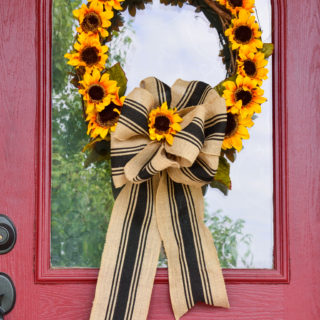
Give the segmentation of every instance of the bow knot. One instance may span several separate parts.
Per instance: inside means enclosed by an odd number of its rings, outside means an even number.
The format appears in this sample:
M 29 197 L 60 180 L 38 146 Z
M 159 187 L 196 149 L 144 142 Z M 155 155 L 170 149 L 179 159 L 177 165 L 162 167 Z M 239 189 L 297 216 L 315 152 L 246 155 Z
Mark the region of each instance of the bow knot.
M 171 89 L 155 78 L 148 78 L 141 82 L 141 88 L 136 88 L 127 97 L 124 103 L 116 132 L 112 135 L 112 144 L 111 149 L 114 186 L 119 187 L 127 182 L 140 183 L 149 179 L 166 169 L 172 181 L 180 183 L 197 186 L 201 186 L 211 182 L 217 170 L 222 141 L 224 137 L 226 122 L 226 109 L 224 99 L 220 98 L 216 91 L 204 83 L 195 81 L 189 82 L 177 80 Z M 148 116 L 151 111 L 166 101 L 172 109 L 177 108 L 177 113 L 183 120 L 181 124 L 181 130 L 173 136 L 172 146 L 163 141 L 154 141 L 150 140 L 148 128 Z

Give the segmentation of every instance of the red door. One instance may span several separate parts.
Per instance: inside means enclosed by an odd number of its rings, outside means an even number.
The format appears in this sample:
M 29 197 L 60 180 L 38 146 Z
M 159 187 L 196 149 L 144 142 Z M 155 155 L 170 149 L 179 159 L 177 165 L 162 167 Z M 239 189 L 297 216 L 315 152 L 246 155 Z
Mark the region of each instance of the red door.
M 273 18 L 275 50 L 274 61 L 274 131 L 275 171 L 274 270 L 224 270 L 231 306 L 229 310 L 198 305 L 182 319 L 261 319 L 316 320 L 320 318 L 320 274 L 319 270 L 320 258 L 319 250 L 320 230 L 318 213 L 320 208 L 319 175 L 320 150 L 317 145 L 320 125 L 319 98 L 319 44 L 320 12 L 319 1 L 273 0 Z M 2 0 L 0 6 L 0 28 L 1 32 L 0 53 L 1 76 L 0 81 L 0 129 L 0 164 L 1 172 L 0 213 L 9 216 L 16 225 L 18 237 L 15 248 L 8 254 L 0 256 L 0 271 L 10 275 L 16 287 L 17 297 L 15 308 L 4 318 L 10 320 L 88 320 L 93 298 L 97 273 L 96 269 L 50 269 L 50 210 L 49 206 L 50 172 L 49 146 L 50 142 L 50 22 L 50 0 Z M 159 271 L 156 278 L 149 315 L 149 319 L 173 319 L 169 297 L 167 271 Z

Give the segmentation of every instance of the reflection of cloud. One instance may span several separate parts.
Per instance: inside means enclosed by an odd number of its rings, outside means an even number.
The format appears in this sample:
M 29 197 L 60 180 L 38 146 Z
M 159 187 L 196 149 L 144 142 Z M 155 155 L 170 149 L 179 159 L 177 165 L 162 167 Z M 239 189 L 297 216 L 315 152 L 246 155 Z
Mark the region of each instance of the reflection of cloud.
M 167 7 L 163 5 L 155 4 L 152 6 L 147 6 L 148 10 L 138 11 L 133 26 L 136 33 L 133 38 L 133 52 L 128 53 L 128 62 L 126 68 L 129 81 L 128 88 L 129 90 L 138 85 L 140 81 L 144 78 L 152 75 L 157 77 L 170 85 L 178 78 L 189 80 L 200 79 L 213 85 L 224 79 L 225 73 L 224 67 L 219 56 L 218 37 L 215 29 L 209 29 L 207 20 L 201 15 L 194 12 L 194 7 L 186 6 L 182 9 L 174 7 Z
M 128 87 L 128 92 L 138 85 L 141 80 L 149 76 L 155 76 L 170 85 L 178 78 L 189 80 L 201 80 L 214 85 L 225 78 L 225 70 L 219 55 L 219 41 L 215 30 L 208 27 L 208 21 L 200 14 L 195 14 L 194 7 L 186 5 L 182 10 L 176 7 L 166 6 L 156 3 L 152 6 L 148 4 L 146 10 L 138 11 L 133 26 L 135 33 L 132 37 L 133 41 L 125 68 L 129 80 Z M 270 100 L 262 106 L 262 112 L 250 130 L 251 139 L 243 142 L 245 147 L 231 167 L 232 189 L 227 197 L 223 196 L 216 190 L 209 189 L 206 197 L 210 213 L 222 208 L 223 213 L 234 219 L 243 218 L 246 222 L 244 232 L 253 235 L 252 249 L 254 256 L 254 267 L 267 268 L 272 268 L 273 230 L 272 226 L 273 222 L 272 137 L 272 80 L 269 72 L 269 80 L 264 83 L 265 96 Z M 261 0 L 256 0 L 259 21 L 263 30 L 263 40 L 271 43 L 271 9 L 269 1 Z M 271 73 L 271 62 L 269 68 Z

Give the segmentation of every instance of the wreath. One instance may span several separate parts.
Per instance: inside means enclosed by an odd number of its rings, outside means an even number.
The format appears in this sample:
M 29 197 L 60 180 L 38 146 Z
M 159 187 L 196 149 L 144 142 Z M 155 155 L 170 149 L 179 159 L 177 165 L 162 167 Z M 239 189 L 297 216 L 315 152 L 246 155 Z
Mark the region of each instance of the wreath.
M 87 132 L 91 139 L 84 149 L 111 158 L 113 183 L 118 192 L 110 220 L 90 319 L 130 319 L 137 320 L 146 319 L 161 245 L 167 254 L 171 305 L 177 320 L 198 302 L 228 308 L 229 303 L 221 269 L 211 235 L 203 221 L 203 186 L 210 185 L 225 192 L 232 187 L 229 176 L 230 162 L 234 162 L 236 153 L 242 151 L 242 139 L 249 139 L 248 128 L 253 126 L 256 115 L 261 112 L 261 104 L 266 101 L 261 85 L 267 77 L 267 58 L 273 51 L 272 44 L 263 44 L 259 26 L 253 14 L 254 0 L 189 0 L 188 3 L 204 13 L 211 25 L 217 29 L 222 47 L 221 55 L 226 66 L 226 79 L 214 88 L 200 81 L 189 82 L 178 79 L 171 88 L 154 77 L 146 78 L 125 98 L 127 78 L 119 63 L 106 69 L 108 43 L 122 24 L 120 0 L 88 0 L 88 4 L 84 4 L 73 12 L 79 23 L 73 52 L 64 55 L 75 68 L 72 81 L 82 96 L 83 113 L 88 124 Z M 132 0 L 123 2 L 123 10 L 128 9 L 131 15 L 135 15 L 137 9 L 144 9 L 144 4 L 152 0 Z M 165 4 L 184 6 L 185 0 L 160 0 Z
M 273 45 L 269 43 L 263 43 L 261 39 L 262 31 L 259 26 L 254 15 L 254 0 L 161 0 L 162 4 L 182 7 L 185 3 L 194 6 L 196 12 L 203 12 L 212 27 L 217 30 L 221 47 L 220 55 L 226 68 L 226 79 L 218 84 L 215 88 L 219 95 L 224 97 L 227 105 L 227 125 L 220 158 L 218 170 L 210 186 L 219 189 L 226 194 L 231 187 L 230 173 L 230 163 L 235 161 L 237 153 L 243 149 L 243 139 L 250 139 L 248 128 L 252 127 L 257 116 L 261 111 L 261 104 L 267 100 L 263 96 L 264 92 L 261 88 L 262 82 L 267 79 L 267 58 L 273 53 Z M 114 34 L 118 32 L 123 24 L 122 10 L 128 10 L 131 16 L 135 16 L 136 10 L 144 9 L 146 4 L 153 0 L 88 0 L 88 4 L 82 4 L 81 8 L 74 10 L 73 13 L 79 24 L 72 52 L 65 54 L 69 64 L 74 67 L 71 82 L 78 89 L 82 99 L 83 113 L 88 126 L 87 134 L 91 137 L 89 142 L 82 151 L 89 151 L 88 161 L 110 160 L 110 132 L 115 131 L 125 97 L 127 79 L 123 70 L 119 63 L 110 68 L 106 68 L 108 45 Z M 170 129 L 173 135 L 156 136 L 154 130 L 150 127 L 150 139 L 165 139 L 165 136 L 174 136 L 174 130 Z

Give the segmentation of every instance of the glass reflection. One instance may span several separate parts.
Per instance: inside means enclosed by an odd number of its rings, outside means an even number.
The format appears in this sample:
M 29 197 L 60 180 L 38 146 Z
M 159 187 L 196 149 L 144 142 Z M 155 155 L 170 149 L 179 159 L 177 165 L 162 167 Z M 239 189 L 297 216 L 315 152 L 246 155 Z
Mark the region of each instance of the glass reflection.
M 97 267 L 100 263 L 100 256 L 113 203 L 110 179 L 110 169 L 107 163 L 86 166 L 85 155 L 80 151 L 87 141 L 85 124 L 81 114 L 81 103 L 79 95 L 68 83 L 68 76 L 63 56 L 73 42 L 71 9 L 78 7 L 81 1 L 77 0 L 53 0 L 53 79 L 52 142 L 52 222 L 51 261 L 53 266 L 82 267 Z M 265 96 L 270 100 L 262 106 L 263 110 L 250 131 L 251 139 L 245 142 L 245 147 L 231 167 L 232 189 L 226 197 L 219 191 L 209 188 L 206 195 L 206 222 L 214 237 L 221 261 L 223 267 L 238 268 L 272 268 L 273 235 L 272 172 L 272 104 L 271 71 L 269 71 L 269 80 L 264 83 Z M 181 9 L 177 7 L 165 6 L 155 2 L 144 10 L 138 11 L 134 19 L 124 11 L 125 26 L 109 45 L 109 64 L 120 62 L 126 72 L 128 80 L 127 94 L 145 78 L 153 75 L 170 85 L 178 78 L 189 80 L 201 80 L 214 86 L 225 78 L 226 70 L 219 54 L 220 49 L 218 36 L 216 30 L 209 27 L 209 23 L 202 13 L 194 13 L 194 7 L 186 5 Z M 262 0 L 256 0 L 259 22 L 264 32 L 263 37 L 264 42 L 271 42 L 271 10 L 270 3 Z M 159 265 L 165 266 L 165 257 L 162 253 Z

